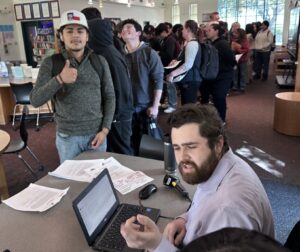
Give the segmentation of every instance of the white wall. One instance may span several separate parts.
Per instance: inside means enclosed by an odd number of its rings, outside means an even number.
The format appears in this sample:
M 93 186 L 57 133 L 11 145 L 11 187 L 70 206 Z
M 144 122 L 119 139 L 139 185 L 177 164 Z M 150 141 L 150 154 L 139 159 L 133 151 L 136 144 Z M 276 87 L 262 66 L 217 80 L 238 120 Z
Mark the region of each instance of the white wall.
M 149 21 L 151 24 L 156 25 L 164 21 L 172 22 L 172 6 L 175 0 L 155 0 L 156 4 L 155 8 L 138 6 L 133 4 L 129 9 L 126 4 L 118 4 L 106 1 L 104 1 L 103 8 L 100 9 L 103 17 L 119 18 L 123 19 L 130 18 L 135 18 L 142 26 L 144 21 Z M 11 24 L 14 26 L 15 36 L 15 41 L 8 46 L 9 51 L 8 55 L 4 53 L 3 46 L 0 45 L 0 57 L 4 60 L 26 60 L 21 27 L 21 22 L 15 20 L 14 9 L 13 4 L 39 2 L 39 0 L 0 0 L 0 24 Z M 181 13 L 181 23 L 189 19 L 189 3 L 198 3 L 198 22 L 202 23 L 202 13 L 209 13 L 217 10 L 217 0 L 178 0 L 180 5 Z M 80 10 L 88 6 L 88 0 L 74 0 L 70 1 L 66 0 L 59 0 L 61 12 L 71 9 L 75 9 Z M 286 0 L 284 32 L 284 43 L 286 43 L 287 39 L 289 12 L 288 6 L 291 0 Z M 11 14 L 1 14 L 1 10 L 5 7 L 11 8 Z M 58 28 L 59 19 L 55 18 L 54 21 L 54 26 Z M 97 8 L 98 1 L 95 6 Z M 133 0 L 137 2 L 140 0 Z
M 13 6 L 11 0 L 1 0 L 0 7 L 0 24 L 3 25 L 13 25 L 14 35 L 13 33 L 14 39 L 10 41 L 5 43 L 6 44 L 8 53 L 7 54 L 4 50 L 4 43 L 2 34 L 0 33 L 1 38 L 0 39 L 0 56 L 1 60 L 9 61 L 13 60 L 17 60 L 21 59 L 20 56 L 20 51 L 23 50 L 23 43 L 19 41 L 19 30 L 16 24 Z
M 104 18 L 106 17 L 119 18 L 123 19 L 132 18 L 136 19 L 143 27 L 143 21 L 149 21 L 151 24 L 156 25 L 164 21 L 164 9 L 160 2 L 158 6 L 152 7 L 145 7 L 138 5 L 133 4 L 130 8 L 124 4 L 120 4 L 110 3 L 104 2 L 103 6 L 100 10 Z M 39 0 L 0 0 L 0 11 L 4 5 L 9 7 L 13 11 L 8 15 L 0 14 L 1 24 L 10 24 L 14 25 L 15 37 L 15 43 L 9 46 L 9 54 L 5 54 L 2 45 L 0 45 L 0 56 L 2 60 L 19 60 L 26 61 L 25 49 L 24 48 L 22 30 L 21 26 L 21 22 L 15 20 L 14 8 L 14 4 L 39 2 Z M 67 10 L 75 9 L 79 10 L 91 6 L 87 4 L 88 0 L 74 0 L 70 1 L 66 0 L 59 0 L 60 8 L 61 13 Z M 59 18 L 53 19 L 55 28 L 57 28 L 59 24 Z M 97 4 L 94 5 L 97 7 Z
M 186 20 L 190 19 L 189 16 L 189 5 L 192 3 L 197 3 L 198 5 L 198 22 L 202 24 L 202 14 L 206 13 L 210 13 L 216 11 L 217 11 L 217 0 L 178 0 L 180 7 L 180 22 L 183 24 Z M 165 0 L 165 20 L 171 22 L 172 20 L 172 5 L 174 4 L 174 0 Z
M 120 4 L 104 2 L 103 4 L 103 8 L 99 9 L 101 12 L 103 18 L 121 18 L 121 20 L 129 18 L 133 18 L 139 22 L 143 26 L 143 21 L 149 21 L 151 24 L 156 25 L 164 21 L 164 8 L 160 7 L 145 7 L 133 5 L 129 8 L 124 4 Z M 84 8 L 91 6 L 87 4 L 87 0 L 72 0 L 72 9 L 80 10 Z M 65 0 L 61 1 L 60 8 L 62 12 L 70 9 L 70 2 Z M 94 7 L 97 7 L 97 4 L 95 4 Z

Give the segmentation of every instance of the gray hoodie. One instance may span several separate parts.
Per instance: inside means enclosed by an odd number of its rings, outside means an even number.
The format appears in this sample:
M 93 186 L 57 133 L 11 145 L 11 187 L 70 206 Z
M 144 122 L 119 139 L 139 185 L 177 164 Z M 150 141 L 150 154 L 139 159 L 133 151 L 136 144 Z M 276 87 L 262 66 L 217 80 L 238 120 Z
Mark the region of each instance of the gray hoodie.
M 52 99 L 55 105 L 55 118 L 57 125 L 57 131 L 68 135 L 79 136 L 91 134 L 95 134 L 105 128 L 110 129 L 111 123 L 114 115 L 115 107 L 115 96 L 111 76 L 107 62 L 103 57 L 99 56 L 101 64 L 104 69 L 102 79 L 101 79 L 89 60 L 90 50 L 86 48 L 84 58 L 80 64 L 69 56 L 64 49 L 62 53 L 65 59 L 69 59 L 72 66 L 78 70 L 78 76 L 75 82 L 71 84 L 65 84 L 61 85 L 52 74 L 52 61 L 51 56 L 46 58 L 42 63 L 35 86 L 30 95 L 31 104 L 36 107 L 40 106 Z

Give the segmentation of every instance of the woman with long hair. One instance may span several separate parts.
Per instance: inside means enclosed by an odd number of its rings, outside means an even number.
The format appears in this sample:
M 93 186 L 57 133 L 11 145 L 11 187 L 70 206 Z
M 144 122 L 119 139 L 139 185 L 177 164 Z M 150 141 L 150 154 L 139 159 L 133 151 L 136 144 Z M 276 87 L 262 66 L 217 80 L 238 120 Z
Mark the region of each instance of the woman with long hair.
M 187 20 L 184 25 L 183 29 L 182 34 L 186 42 L 181 54 L 178 56 L 177 60 L 181 60 L 182 64 L 177 68 L 171 72 L 166 76 L 166 80 L 171 83 L 172 83 L 175 77 L 182 75 L 185 75 L 178 83 L 179 88 L 181 93 L 181 104 L 193 103 L 197 102 L 197 92 L 202 80 L 200 73 L 201 53 L 201 49 L 197 37 L 198 25 L 195 21 L 191 20 Z M 171 62 L 170 65 L 171 65 L 175 62 Z

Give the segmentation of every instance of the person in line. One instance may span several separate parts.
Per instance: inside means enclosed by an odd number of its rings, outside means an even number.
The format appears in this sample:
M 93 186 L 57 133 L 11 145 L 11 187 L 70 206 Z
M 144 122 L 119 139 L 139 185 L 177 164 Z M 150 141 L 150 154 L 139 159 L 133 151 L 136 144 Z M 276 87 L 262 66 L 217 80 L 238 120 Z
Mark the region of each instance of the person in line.
M 253 54 L 254 46 L 254 41 L 255 33 L 253 28 L 253 24 L 251 23 L 247 24 L 246 25 L 245 30 L 249 45 L 249 50 L 247 64 L 247 72 L 248 78 L 247 76 L 248 82 L 246 83 L 250 83 L 253 81 L 253 77 L 252 72 L 253 74 L 253 66 L 254 52 Z
M 81 11 L 85 16 L 88 21 L 90 20 L 97 19 L 102 19 L 102 17 L 101 13 L 97 8 L 93 7 L 88 7 L 81 10 Z
M 90 35 L 89 47 L 97 54 L 101 55 L 107 60 L 110 70 L 114 87 L 116 99 L 116 107 L 113 121 L 111 127 L 111 129 L 107 137 L 107 151 L 112 152 L 129 155 L 132 155 L 131 142 L 131 137 L 132 133 L 131 126 L 133 110 L 133 99 L 130 79 L 127 66 L 124 58 L 121 54 L 115 47 L 113 41 L 113 33 L 111 23 L 109 20 L 102 20 L 98 18 L 89 21 Z
M 184 63 L 172 71 L 165 77 L 168 82 L 173 82 L 176 77 L 181 75 L 185 76 L 178 82 L 178 86 L 181 94 L 181 104 L 183 105 L 189 103 L 196 103 L 198 90 L 201 84 L 202 79 L 200 74 L 201 52 L 201 48 L 197 39 L 198 25 L 195 21 L 191 20 L 187 20 L 184 25 L 182 33 L 185 40 L 186 44 L 182 52 L 177 59 Z M 169 64 L 172 65 L 173 61 Z
M 185 212 L 167 225 L 162 235 L 154 222 L 144 215 L 133 216 L 121 225 L 120 230 L 129 247 L 156 251 L 169 252 L 178 251 L 178 246 L 184 246 L 197 238 L 225 227 L 238 227 L 257 231 L 274 238 L 274 226 L 271 208 L 267 195 L 262 184 L 253 169 L 243 160 L 232 152 L 229 146 L 222 122 L 215 108 L 210 105 L 202 105 L 188 104 L 176 110 L 169 119 L 171 131 L 172 142 L 178 167 L 184 181 L 197 186 L 190 208 Z M 144 231 L 139 230 L 140 224 L 144 225 Z
M 210 18 L 210 22 L 219 22 L 220 20 L 219 12 L 213 12 L 212 14 L 211 12 Z
M 269 65 L 271 52 L 271 48 L 273 43 L 273 35 L 271 31 L 269 29 L 269 22 L 265 20 L 265 21 L 262 22 L 260 30 L 258 32 L 255 37 L 255 59 L 254 57 L 255 74 L 254 79 L 256 80 L 261 79 L 261 74 L 262 76 L 262 81 L 266 81 L 268 79 Z
M 229 41 L 230 43 L 235 42 L 238 40 L 239 36 L 238 32 L 236 31 L 241 28 L 240 25 L 240 23 L 238 22 L 234 22 L 234 24 L 233 22 L 229 31 Z
M 182 249 L 181 252 L 199 252 L 197 251 L 206 252 L 270 252 L 291 252 L 290 250 L 284 247 L 281 243 L 270 237 L 257 231 L 239 228 L 224 228 L 208 234 L 204 236 L 200 237 L 193 241 Z
M 177 55 L 176 54 L 176 40 L 173 35 L 171 31 L 171 33 L 169 33 L 168 26 L 164 23 L 160 23 L 155 29 L 155 33 L 158 38 L 159 38 L 160 42 L 160 49 L 158 53 L 161 59 L 162 63 L 164 67 L 168 66 L 173 59 L 176 59 Z M 163 92 L 162 99 L 163 101 L 167 100 L 167 102 L 163 102 L 162 107 L 163 108 L 165 108 L 164 112 L 166 113 L 170 113 L 174 111 L 176 107 L 177 101 L 177 91 L 175 86 L 174 83 L 166 82 L 164 82 Z M 164 74 L 167 75 L 168 71 L 166 68 Z
M 98 61 L 103 69 L 101 78 L 90 62 L 90 58 L 92 51 L 86 47 L 89 38 L 88 25 L 84 14 L 76 10 L 70 10 L 62 13 L 58 33 L 62 45 L 60 57 L 63 61 L 61 72 L 54 76 L 52 75 L 52 71 L 54 64 L 51 56 L 46 58 L 42 63 L 36 83 L 30 95 L 31 104 L 37 108 L 51 99 L 55 107 L 56 135 L 56 145 L 61 163 L 68 159 L 72 159 L 79 154 L 87 150 L 91 150 L 106 151 L 106 137 L 109 132 L 115 109 L 115 96 L 111 76 L 107 62 L 103 57 L 99 56 Z
M 212 95 L 214 105 L 217 109 L 222 120 L 225 125 L 226 121 L 226 115 L 227 107 L 226 98 L 231 86 L 233 79 L 233 68 L 236 63 L 235 57 L 233 51 L 232 51 L 228 41 L 224 36 L 226 30 L 225 29 L 221 22 L 218 24 L 212 24 L 207 28 L 206 32 L 207 38 L 211 41 L 213 46 L 215 46 L 218 51 L 219 59 L 219 71 L 216 79 L 211 81 L 205 80 L 202 84 L 200 88 L 201 92 L 201 104 L 208 104 L 209 102 L 210 95 Z
M 125 58 L 129 71 L 133 93 L 134 111 L 132 121 L 132 131 L 131 144 L 133 149 L 134 155 L 138 155 L 140 142 L 143 134 L 147 134 L 147 123 L 149 117 L 157 118 L 160 101 L 162 93 L 164 68 L 158 55 L 159 54 L 139 40 L 142 33 L 142 28 L 139 23 L 132 19 L 127 19 L 122 22 L 122 37 L 125 42 L 124 52 L 125 50 Z
M 250 47 L 249 42 L 247 38 L 246 33 L 244 29 L 238 28 L 236 31 L 237 36 L 236 40 L 231 42 L 231 47 L 235 54 L 242 54 L 242 56 L 238 59 L 237 63 L 237 67 L 234 71 L 234 75 L 233 82 L 232 91 L 238 91 L 242 93 L 244 93 L 246 88 L 247 80 L 247 64 L 249 56 L 248 55 Z

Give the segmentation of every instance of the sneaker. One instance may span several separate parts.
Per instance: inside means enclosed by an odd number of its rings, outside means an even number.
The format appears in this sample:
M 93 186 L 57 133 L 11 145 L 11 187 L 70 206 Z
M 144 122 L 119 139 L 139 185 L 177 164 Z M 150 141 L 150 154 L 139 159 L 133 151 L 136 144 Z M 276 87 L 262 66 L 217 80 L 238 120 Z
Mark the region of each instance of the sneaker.
M 161 104 L 161 108 L 166 109 L 170 106 L 166 103 L 162 103 L 164 104 Z
M 163 111 L 166 113 L 171 113 L 175 111 L 176 109 L 172 107 L 170 107 L 166 109 Z

